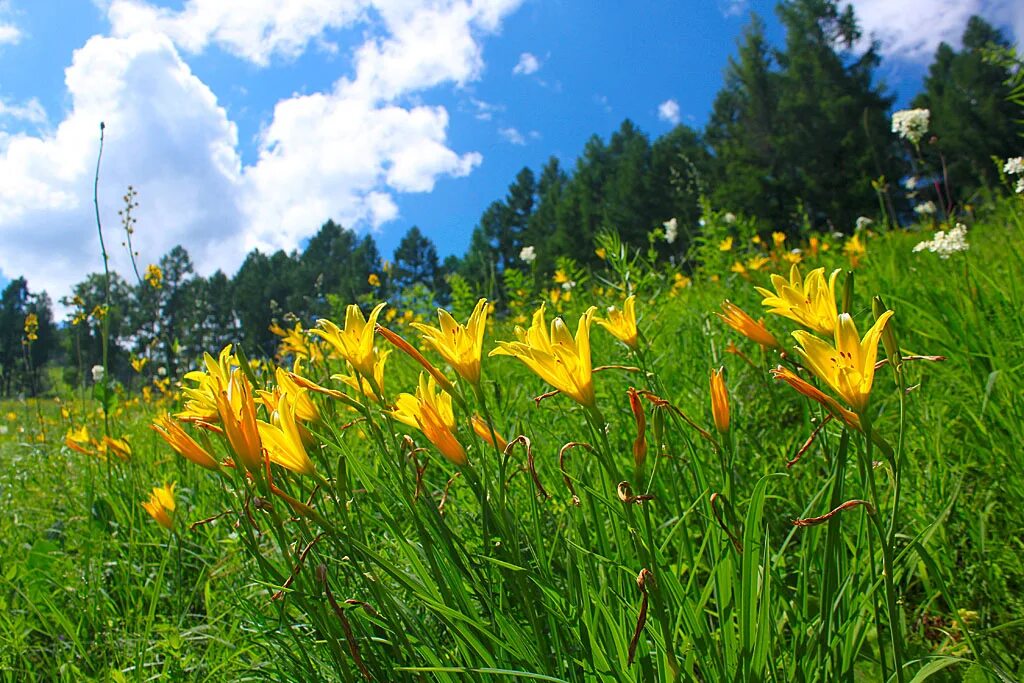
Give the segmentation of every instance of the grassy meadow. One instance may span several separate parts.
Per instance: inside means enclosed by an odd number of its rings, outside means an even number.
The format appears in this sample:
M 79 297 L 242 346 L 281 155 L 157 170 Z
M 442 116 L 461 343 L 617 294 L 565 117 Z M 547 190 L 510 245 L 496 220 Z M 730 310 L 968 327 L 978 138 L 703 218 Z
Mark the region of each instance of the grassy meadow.
M 753 681 L 1012 681 L 1024 676 L 1024 391 L 1024 204 L 1015 196 L 988 209 L 967 225 L 970 248 L 947 257 L 914 249 L 937 225 L 892 231 L 871 225 L 850 238 L 824 235 L 799 245 L 744 234 L 724 219 L 708 226 L 698 268 L 683 276 L 677 266 L 601 238 L 602 270 L 559 273 L 539 292 L 524 284 L 484 325 L 480 382 L 473 382 L 473 358 L 447 362 L 413 325 L 417 317 L 385 307 L 377 321 L 420 351 L 439 379 L 391 339 L 359 328 L 360 317 L 341 309 L 322 337 L 293 329 L 277 361 L 252 357 L 249 348 L 209 349 L 212 358 L 189 376 L 164 379 L 145 366 L 133 387 L 6 402 L 0 408 L 0 674 L 2 680 Z M 817 311 L 830 299 L 870 341 L 839 361 L 852 388 L 838 393 L 794 349 L 799 322 L 767 311 L 754 285 L 773 291 L 770 274 L 788 275 L 795 260 L 808 283 L 813 269 L 840 270 L 834 290 L 815 291 Z M 716 316 L 726 299 L 760 319 L 786 352 L 748 338 Z M 615 322 L 633 293 L 639 336 L 633 349 L 595 321 L 600 317 L 628 337 L 629 320 Z M 477 304 L 471 292 L 456 292 L 451 315 L 464 325 Z M 168 412 L 185 418 L 164 423 L 186 458 L 149 426 Z M 547 320 L 516 346 L 515 324 L 529 327 L 542 300 Z M 780 364 L 805 389 L 802 394 L 770 372 Z M 873 366 L 871 345 L 880 360 L 868 398 L 862 381 Z M 173 509 L 152 490 L 173 483 Z M 559 314 L 549 349 L 542 354 L 546 325 Z M 444 327 L 439 344 L 473 332 Z M 561 384 L 549 385 L 518 354 Z M 588 307 L 598 308 L 586 340 Z M 721 367 L 724 391 L 709 378 Z M 819 387 L 824 403 L 806 397 Z

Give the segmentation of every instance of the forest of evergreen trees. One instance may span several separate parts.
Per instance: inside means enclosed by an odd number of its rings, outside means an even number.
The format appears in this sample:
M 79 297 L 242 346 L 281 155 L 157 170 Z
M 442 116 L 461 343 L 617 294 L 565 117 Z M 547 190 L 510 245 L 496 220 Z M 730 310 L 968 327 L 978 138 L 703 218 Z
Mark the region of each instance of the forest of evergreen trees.
M 876 77 L 880 61 L 877 45 L 865 48 L 852 9 L 833 0 L 786 0 L 776 8 L 787 35 L 782 46 L 768 43 L 762 21 L 753 16 L 728 66 L 707 126 L 701 131 L 682 125 L 653 140 L 627 119 L 607 140 L 592 136 L 570 169 L 553 157 L 538 170 L 523 168 L 509 185 L 507 194 L 485 208 L 464 256 L 440 260 L 435 246 L 418 227 L 411 227 L 387 261 L 370 235 L 359 235 L 328 219 L 300 252 L 250 253 L 234 276 L 219 271 L 207 277 L 196 274 L 188 251 L 179 245 L 160 259 L 161 282 L 139 277 L 135 284 L 114 273 L 109 284 L 112 309 L 104 311 L 104 274 L 90 274 L 60 301 L 73 311 L 66 322 L 56 322 L 47 293 L 33 293 L 24 278 L 12 279 L 0 297 L 0 392 L 7 394 L 40 390 L 40 370 L 49 361 L 64 360 L 66 380 L 76 384 L 102 354 L 102 326 L 109 325 L 113 373 L 131 377 L 130 360 L 144 356 L 176 377 L 204 352 L 233 341 L 270 355 L 277 344 L 270 326 L 338 315 L 346 303 L 374 298 L 425 312 L 446 299 L 451 274 L 458 274 L 484 295 L 501 302 L 503 273 L 514 267 L 541 279 L 549 277 L 559 256 L 572 258 L 583 267 L 595 263 L 594 238 L 601 230 L 616 230 L 625 244 L 647 248 L 651 231 L 676 217 L 679 237 L 653 246 L 686 268 L 686 256 L 699 229 L 701 202 L 754 219 L 763 231 L 782 230 L 794 235 L 806 229 L 850 232 L 860 214 L 907 223 L 913 214 L 902 180 L 911 176 L 940 179 L 946 191 L 935 199 L 941 210 L 950 213 L 996 189 L 1000 179 L 994 159 L 1024 155 L 1024 139 L 1018 133 L 1021 108 L 1009 98 L 1018 63 L 1006 57 L 1009 44 L 1002 34 L 980 18 L 970 18 L 959 50 L 942 43 L 913 106 L 931 110 L 930 133 L 914 150 L 889 130 L 893 99 Z M 28 348 L 24 343 L 23 322 L 28 312 L 38 315 L 39 335 Z

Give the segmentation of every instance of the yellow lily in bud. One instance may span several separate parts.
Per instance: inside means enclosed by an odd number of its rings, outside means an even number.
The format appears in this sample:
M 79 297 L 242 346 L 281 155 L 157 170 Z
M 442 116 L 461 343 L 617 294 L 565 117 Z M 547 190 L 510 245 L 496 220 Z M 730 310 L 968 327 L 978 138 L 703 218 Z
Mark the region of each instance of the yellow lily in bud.
M 861 430 L 861 424 L 858 416 L 843 406 L 833 398 L 827 395 L 787 368 L 780 365 L 771 371 L 775 379 L 784 381 L 801 394 L 821 404 L 835 418 L 843 422 L 848 426 L 857 430 Z
M 464 328 L 444 309 L 437 309 L 440 328 L 413 322 L 412 326 L 423 334 L 423 340 L 432 346 L 459 375 L 472 385 L 476 385 L 480 383 L 482 346 L 488 311 L 487 299 L 481 298 L 477 303 Z
M 311 330 L 311 333 L 320 336 L 333 346 L 344 359 L 348 361 L 359 374 L 367 377 L 372 376 L 374 363 L 373 345 L 376 321 L 386 303 L 380 303 L 371 312 L 369 318 L 364 318 L 361 309 L 355 304 L 349 305 L 346 310 L 345 328 L 343 330 L 328 319 L 317 320 L 317 329 Z
M 388 413 L 397 420 L 422 432 L 427 439 L 431 441 L 445 457 L 455 464 L 461 466 L 467 463 L 466 453 L 454 433 L 456 424 L 452 406 L 452 396 L 446 392 L 440 391 L 433 377 L 421 373 L 415 395 L 400 393 L 395 402 L 395 409 Z
M 379 352 L 375 351 L 375 360 L 371 377 L 372 383 L 366 377 L 355 374 L 333 374 L 330 379 L 342 382 L 359 392 L 368 399 L 380 402 L 382 398 L 375 393 L 378 389 L 382 394 L 384 390 L 384 371 L 386 360 L 393 350 L 387 349 Z M 377 389 L 373 387 L 375 383 Z
M 196 370 L 185 374 L 184 379 L 198 383 L 196 387 L 183 387 L 183 392 L 187 398 L 184 404 L 184 410 L 174 416 L 178 420 L 193 422 L 213 422 L 219 419 L 218 393 L 227 385 L 232 366 L 237 364 L 237 360 L 232 354 L 232 345 L 228 344 L 222 350 L 216 360 L 208 353 L 204 354 L 204 362 L 206 370 Z
M 764 297 L 762 303 L 770 312 L 793 320 L 807 328 L 824 335 L 834 334 L 838 312 L 836 302 L 836 282 L 840 269 L 833 271 L 826 284 L 823 268 L 814 269 L 803 278 L 797 265 L 793 263 L 789 281 L 777 274 L 771 275 L 771 282 L 776 291 L 772 292 L 762 287 L 755 288 Z
M 633 350 L 638 349 L 638 339 L 639 333 L 637 327 L 635 309 L 635 295 L 630 295 L 624 302 L 622 311 L 613 307 L 608 310 L 607 319 L 598 318 L 594 320 L 615 337 Z
M 861 340 L 851 315 L 844 313 L 839 315 L 834 331 L 835 347 L 803 330 L 794 331 L 793 335 L 800 345 L 796 350 L 804 365 L 823 381 L 859 415 L 863 414 L 869 400 L 874 377 L 878 343 L 887 322 L 893 315 L 893 311 L 884 311 Z
M 218 470 L 220 466 L 216 459 L 167 414 L 158 418 L 150 427 L 162 438 L 179 454 L 199 466 L 212 470 Z
M 257 426 L 256 413 L 252 393 L 252 388 L 240 369 L 236 368 L 232 372 L 226 387 L 219 391 L 217 397 L 220 421 L 223 425 L 224 432 L 238 460 L 249 472 L 256 474 L 261 470 L 263 460 L 261 439 Z
M 478 415 L 473 415 L 471 419 L 471 424 L 474 431 L 481 439 L 490 445 L 498 448 L 499 450 L 504 451 L 508 444 L 507 440 L 505 439 L 495 430 L 493 434 L 494 439 L 492 439 L 491 429 L 486 421 Z
M 173 530 L 173 520 L 172 516 L 176 508 L 176 503 L 174 494 L 175 482 L 161 487 L 156 487 L 152 490 L 149 500 L 141 503 L 143 507 L 160 525 L 169 530 Z
M 315 475 L 315 468 L 304 447 L 302 429 L 296 420 L 296 400 L 286 391 L 281 393 L 277 405 L 277 409 L 272 415 L 273 424 L 261 421 L 256 423 L 260 438 L 269 455 L 270 461 L 298 474 Z
M 575 339 L 561 318 L 555 318 L 551 323 L 549 332 L 544 319 L 545 307 L 543 303 L 533 316 L 531 327 L 527 331 L 517 325 L 515 332 L 520 341 L 510 342 L 498 342 L 498 347 L 488 355 L 505 355 L 517 358 L 544 380 L 582 405 L 592 409 L 597 406 L 592 378 L 590 328 L 596 309 L 593 305 L 581 316 Z
M 778 341 L 767 329 L 761 321 L 756 321 L 743 310 L 728 300 L 725 300 L 722 304 L 723 313 L 716 313 L 726 324 L 750 340 L 766 348 L 783 349 Z
M 730 410 L 728 394 L 723 377 L 724 368 L 720 368 L 711 372 L 710 381 L 711 401 L 713 418 L 716 428 L 720 434 L 725 434 L 729 431 L 730 423 Z

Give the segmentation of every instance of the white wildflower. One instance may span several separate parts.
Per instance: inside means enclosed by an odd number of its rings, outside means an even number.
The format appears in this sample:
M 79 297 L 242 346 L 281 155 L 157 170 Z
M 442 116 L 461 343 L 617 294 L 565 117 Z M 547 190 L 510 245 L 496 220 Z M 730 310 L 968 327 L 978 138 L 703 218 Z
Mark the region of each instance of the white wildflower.
M 732 224 L 736 222 L 736 217 L 734 213 L 728 212 L 723 217 L 724 222 L 727 224 Z
M 103 381 L 105 374 L 105 369 L 103 365 L 94 365 L 91 369 L 91 373 L 94 383 L 99 383 Z
M 930 200 L 914 206 L 914 210 L 918 215 L 923 216 L 927 215 L 929 216 L 934 215 L 937 211 L 936 205 Z
M 912 109 L 894 112 L 892 116 L 892 132 L 916 145 L 928 130 L 930 114 L 929 109 Z
M 564 282 L 561 286 L 564 291 L 571 291 L 576 286 L 576 282 L 572 280 Z
M 162 366 L 158 367 L 157 372 L 158 376 L 163 377 L 167 376 L 167 370 L 165 366 Z
M 1020 175 L 1024 174 L 1024 157 L 1008 158 L 1003 167 L 1004 174 L 1012 175 Z
M 527 263 L 532 263 L 536 259 L 536 255 L 534 246 L 530 245 L 531 246 L 524 246 L 521 250 L 519 254 L 520 259 Z
M 1024 178 L 1022 178 L 1017 181 L 1015 192 L 1018 194 L 1024 194 Z
M 678 234 L 678 224 L 677 220 L 675 217 L 663 223 L 663 226 L 665 230 L 665 241 L 670 244 L 674 243 Z
M 907 191 L 912 191 L 916 190 L 919 180 L 916 176 L 911 176 L 904 182 L 904 186 Z
M 970 249 L 966 237 L 968 228 L 962 223 L 957 223 L 955 227 L 948 232 L 940 231 L 936 232 L 933 239 L 920 242 L 913 248 L 913 252 L 928 251 L 938 254 L 941 259 L 946 260 L 953 254 Z
M 873 224 L 873 219 L 865 216 L 860 216 L 856 219 L 855 230 L 860 231 L 864 229 Z

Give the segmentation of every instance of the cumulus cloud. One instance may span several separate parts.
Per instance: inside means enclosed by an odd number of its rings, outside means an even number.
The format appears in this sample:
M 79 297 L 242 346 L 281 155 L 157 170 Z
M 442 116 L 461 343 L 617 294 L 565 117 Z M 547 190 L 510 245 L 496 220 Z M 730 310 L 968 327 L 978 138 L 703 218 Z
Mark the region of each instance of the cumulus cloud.
M 851 4 L 866 35 L 879 39 L 883 55 L 914 62 L 929 63 L 941 41 L 959 47 L 961 37 L 970 16 L 978 15 L 997 25 L 1010 27 L 1015 40 L 1020 44 L 1024 36 L 1024 4 L 1017 0 L 905 0 L 899 3 L 888 0 L 851 0 Z
M 0 23 L 0 45 L 11 45 L 16 44 L 21 41 L 22 33 L 18 27 L 12 24 L 6 23 Z
M 529 75 L 538 71 L 541 66 L 539 59 L 534 55 L 528 52 L 520 54 L 519 61 L 513 69 L 513 75 Z
M 658 108 L 658 115 L 659 119 L 666 122 L 674 125 L 680 123 L 680 110 L 678 102 L 673 99 L 668 99 L 660 104 Z
M 133 240 L 144 259 L 155 260 L 178 242 L 187 246 L 201 272 L 235 269 L 250 249 L 294 249 L 329 217 L 351 227 L 379 226 L 397 217 L 396 192 L 430 192 L 439 178 L 466 176 L 483 160 L 479 152 L 456 152 L 447 143 L 448 113 L 444 107 L 404 101 L 437 85 L 463 85 L 480 77 L 484 66 L 480 37 L 498 29 L 501 21 L 521 0 L 445 0 L 438 2 L 319 0 L 250 4 L 240 9 L 210 0 L 189 0 L 179 12 L 151 6 L 139 0 L 113 0 L 110 5 L 111 36 L 95 36 L 76 52 L 65 78 L 69 111 L 53 130 L 37 135 L 0 133 L 0 176 L 12 180 L 0 186 L 0 270 L 9 275 L 26 274 L 33 289 L 46 289 L 57 299 L 87 272 L 101 267 L 93 222 L 91 193 L 99 120 L 108 123 L 101 181 L 101 209 L 116 270 L 129 272 L 116 247 L 116 210 L 127 184 L 139 190 L 138 230 Z M 324 92 L 291 96 L 278 102 L 258 141 L 255 162 L 241 164 L 236 128 L 215 94 L 191 70 L 182 55 L 215 45 L 258 66 L 293 57 L 324 39 L 329 28 L 365 26 L 363 43 L 352 48 L 351 72 Z M 45 111 L 32 101 L 21 105 L 3 104 L 0 115 L 45 121 Z

